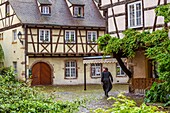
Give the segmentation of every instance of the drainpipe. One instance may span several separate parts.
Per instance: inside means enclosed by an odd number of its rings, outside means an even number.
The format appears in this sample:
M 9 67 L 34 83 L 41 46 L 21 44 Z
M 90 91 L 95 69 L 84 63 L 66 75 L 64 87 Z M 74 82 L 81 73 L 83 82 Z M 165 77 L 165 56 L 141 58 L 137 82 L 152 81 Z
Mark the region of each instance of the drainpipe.
M 27 26 L 25 24 L 24 28 L 25 32 L 25 48 L 24 52 L 25 60 L 25 82 L 27 82 L 27 35 L 28 37 L 27 32 Z
M 84 64 L 84 91 L 86 91 L 87 90 L 86 85 L 86 68 L 87 64 Z

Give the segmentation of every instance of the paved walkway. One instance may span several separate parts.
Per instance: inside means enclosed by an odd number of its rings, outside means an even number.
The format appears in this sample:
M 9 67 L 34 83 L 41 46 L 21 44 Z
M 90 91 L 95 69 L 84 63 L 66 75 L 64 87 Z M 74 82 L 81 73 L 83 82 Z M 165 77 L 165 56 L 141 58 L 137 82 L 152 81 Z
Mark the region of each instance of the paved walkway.
M 110 107 L 113 103 L 113 101 L 109 100 L 108 102 L 107 98 L 104 95 L 104 93 L 101 85 L 89 85 L 88 84 L 87 89 L 85 92 L 83 86 L 47 86 L 43 88 L 43 91 L 47 92 L 55 96 L 57 100 L 68 101 L 73 101 L 77 99 L 80 100 L 84 100 L 82 99 L 88 100 L 86 106 L 86 108 L 81 107 L 79 113 L 90 113 L 88 112 L 92 109 L 95 109 L 100 107 L 101 108 L 105 108 Z M 115 96 L 121 92 L 128 92 L 128 85 L 120 85 L 116 84 L 118 85 L 113 85 L 113 89 L 109 92 L 109 96 Z M 42 88 L 41 86 L 40 88 Z

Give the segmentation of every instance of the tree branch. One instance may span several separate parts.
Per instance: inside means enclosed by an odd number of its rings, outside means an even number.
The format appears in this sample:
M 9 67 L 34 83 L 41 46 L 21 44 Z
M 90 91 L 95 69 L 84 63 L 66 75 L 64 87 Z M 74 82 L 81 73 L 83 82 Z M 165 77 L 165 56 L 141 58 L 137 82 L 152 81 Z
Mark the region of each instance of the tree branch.
M 118 62 L 123 71 L 126 73 L 129 78 L 132 78 L 132 73 L 125 65 L 121 58 L 121 55 L 119 54 L 113 53 L 114 56 Z

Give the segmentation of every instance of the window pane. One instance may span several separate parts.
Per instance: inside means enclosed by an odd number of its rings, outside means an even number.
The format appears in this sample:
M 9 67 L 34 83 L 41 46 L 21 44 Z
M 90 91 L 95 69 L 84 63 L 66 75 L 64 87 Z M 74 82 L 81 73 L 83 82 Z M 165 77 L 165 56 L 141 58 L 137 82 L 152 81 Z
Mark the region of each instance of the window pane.
M 74 32 L 71 32 L 71 41 L 75 41 L 75 36 Z
M 78 11 L 79 11 L 78 7 L 74 7 L 74 16 L 78 16 Z
M 125 73 L 121 68 L 121 75 L 125 75 Z
M 96 68 L 96 76 L 100 76 L 101 74 L 101 68 L 102 67 L 98 66 Z
M 13 40 L 16 40 L 17 38 L 17 30 L 13 30 Z
M 70 69 L 66 69 L 66 77 L 70 77 Z
M 134 2 L 136 3 L 132 3 L 132 4 L 128 6 L 129 11 L 128 15 L 129 13 L 128 17 L 129 15 L 129 21 L 128 19 L 129 25 L 129 27 L 133 27 L 142 25 L 142 6 L 141 2 Z
M 66 36 L 65 39 L 67 43 L 69 40 L 69 32 L 66 32 Z
M 71 70 L 71 77 L 75 77 L 76 75 L 76 70 L 77 69 L 73 68 Z
M 46 31 L 45 34 L 45 41 L 49 41 L 49 36 L 50 38 L 49 34 L 49 31 Z
M 65 63 L 65 67 L 66 77 L 72 77 L 70 78 L 76 77 L 76 62 L 72 61 L 69 61 Z
M 135 14 L 134 5 L 130 5 L 130 26 L 135 26 Z
M 99 64 L 91 64 L 91 76 L 94 77 L 100 77 L 101 75 L 101 64 L 97 63 Z
M 13 62 L 14 73 L 17 73 L 17 62 Z
M 75 62 L 71 62 L 71 67 L 76 67 L 76 63 Z
M 67 42 L 72 41 L 70 42 L 75 42 L 75 31 L 66 31 L 65 34 L 65 41 Z
M 70 67 L 70 62 L 66 62 L 65 65 L 66 67 Z
M 92 76 L 95 76 L 95 67 L 92 67 L 91 72 L 92 70 L 91 74 L 92 72 Z
M 91 39 L 91 32 L 88 32 L 88 42 L 89 42 L 93 41 Z
M 93 32 L 93 38 L 92 39 L 94 43 L 96 40 L 96 32 Z

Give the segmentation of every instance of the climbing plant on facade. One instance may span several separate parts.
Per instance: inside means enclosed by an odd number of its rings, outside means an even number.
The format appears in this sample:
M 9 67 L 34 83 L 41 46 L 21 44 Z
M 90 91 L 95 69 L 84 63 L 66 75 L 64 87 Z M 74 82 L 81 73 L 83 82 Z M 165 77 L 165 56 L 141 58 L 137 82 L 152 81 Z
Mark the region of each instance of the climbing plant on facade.
M 159 74 L 160 81 L 161 80 L 165 82 L 161 83 L 160 83 L 154 86 L 154 90 L 148 91 L 146 100 L 147 102 L 151 102 L 151 100 L 154 100 L 154 102 L 167 102 L 167 104 L 170 104 L 170 54 L 170 41 L 168 37 L 168 29 L 166 28 L 167 29 L 158 30 L 151 32 L 147 31 L 143 31 L 141 32 L 131 29 L 129 29 L 124 32 L 123 31 L 124 36 L 122 39 L 116 38 L 118 37 L 113 37 L 108 34 L 107 34 L 103 36 L 98 39 L 99 49 L 103 51 L 105 54 L 109 54 L 113 55 L 117 59 L 119 63 L 120 58 L 124 56 L 130 58 L 134 58 L 137 50 L 140 50 L 145 51 L 145 55 L 150 59 L 157 63 L 158 68 L 157 71 Z M 158 16 L 164 16 L 165 20 L 165 22 L 170 22 L 170 17 L 168 16 L 170 13 L 170 4 L 166 4 L 168 5 L 156 7 L 156 12 Z M 131 73 L 129 74 L 125 71 L 125 72 L 131 79 Z M 117 57 L 117 55 L 119 57 L 119 61 Z M 124 66 L 122 69 L 124 70 Z M 150 91 L 154 91 L 154 93 L 152 92 Z

